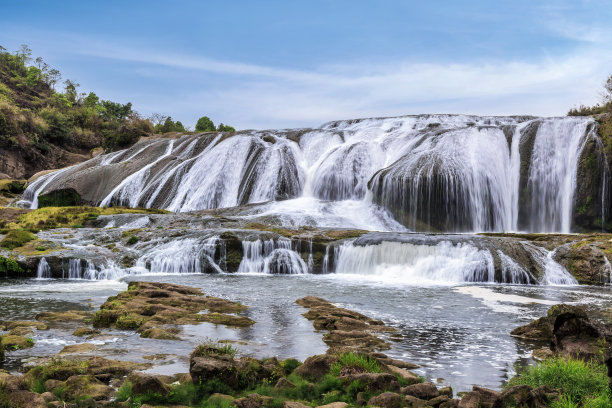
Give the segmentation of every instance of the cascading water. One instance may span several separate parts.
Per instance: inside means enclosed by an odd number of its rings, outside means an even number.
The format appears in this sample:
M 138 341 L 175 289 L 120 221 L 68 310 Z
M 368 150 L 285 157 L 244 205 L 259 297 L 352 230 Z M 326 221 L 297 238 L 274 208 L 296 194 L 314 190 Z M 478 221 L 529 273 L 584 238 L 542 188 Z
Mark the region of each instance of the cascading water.
M 37 279 L 48 279 L 52 277 L 51 274 L 51 270 L 49 265 L 44 257 L 42 257 L 39 261 L 37 268 Z
M 74 258 L 68 260 L 67 270 L 64 268 L 64 278 L 72 280 L 115 280 L 125 275 L 125 272 L 111 261 L 110 261 L 105 265 L 97 267 L 93 261 Z
M 36 208 L 38 195 L 64 188 L 73 188 L 94 204 L 154 207 L 179 212 L 275 201 L 275 206 L 264 209 L 295 223 L 306 221 L 310 225 L 335 227 L 345 222 L 341 212 L 352 203 L 361 203 L 360 212 L 377 212 L 372 202 L 389 210 L 404 226 L 417 231 L 513 231 L 517 230 L 571 232 L 578 161 L 587 138 L 596 137 L 594 121 L 589 118 L 567 118 L 483 117 L 456 115 L 426 115 L 405 117 L 332 122 L 314 130 L 278 131 L 248 131 L 229 136 L 220 134 L 183 137 L 179 139 L 151 139 L 123 152 L 115 153 L 41 177 L 26 189 L 23 201 Z M 79 184 L 73 184 L 85 169 L 88 177 L 108 179 L 99 190 L 82 192 Z M 385 215 L 379 215 L 376 222 L 360 222 L 358 226 L 381 230 L 402 230 L 401 225 L 384 220 Z M 301 209 L 317 207 L 320 211 L 293 214 L 302 202 Z M 601 186 L 602 214 L 605 210 L 606 187 Z
M 469 244 L 460 243 L 455 245 L 447 241 L 442 241 L 434 245 L 415 244 L 400 242 L 389 242 L 385 241 L 378 244 L 362 246 L 347 244 L 340 247 L 336 260 L 336 273 L 340 275 L 360 275 L 365 279 L 388 282 L 407 284 L 435 283 L 440 284 L 471 282 L 494 282 L 495 273 L 493 259 L 488 251 L 481 250 Z
M 220 241 L 218 236 L 214 236 L 203 240 L 195 239 L 180 239 L 157 245 L 147 250 L 147 252 L 137 260 L 135 267 L 131 269 L 131 273 L 149 273 L 172 274 L 190 273 L 223 272 L 214 259 L 217 252 Z
M 237 272 L 248 273 L 279 274 L 304 274 L 309 272 L 308 266 L 300 256 L 300 255 L 291 249 L 291 241 L 287 239 L 269 240 L 243 241 L 243 257 Z

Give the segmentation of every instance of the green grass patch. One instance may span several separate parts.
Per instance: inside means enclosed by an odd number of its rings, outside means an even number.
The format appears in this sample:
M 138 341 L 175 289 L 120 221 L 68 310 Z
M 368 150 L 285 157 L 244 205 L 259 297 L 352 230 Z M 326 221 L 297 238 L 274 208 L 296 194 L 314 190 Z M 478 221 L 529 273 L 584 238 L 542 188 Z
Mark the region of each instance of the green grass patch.
M 7 249 L 12 250 L 16 248 L 20 247 L 31 241 L 36 239 L 36 236 L 32 232 L 21 229 L 14 230 L 10 230 L 6 235 L 0 242 L 0 246 Z
M 533 366 L 528 367 L 517 376 L 510 380 L 508 386 L 525 384 L 535 388 L 541 386 L 547 386 L 552 389 L 560 390 L 562 397 L 555 403 L 554 408 L 587 406 L 595 408 L 599 403 L 610 401 L 612 396 L 608 385 L 609 381 L 606 368 L 603 364 L 600 364 L 573 359 L 566 360 L 560 357 L 546 360 Z
M 339 356 L 339 360 L 331 367 L 330 372 L 333 376 L 339 376 L 344 368 L 354 368 L 362 370 L 369 373 L 380 373 L 381 371 L 380 363 L 376 360 L 368 356 L 361 354 L 351 352 L 345 353 Z
M 197 346 L 192 353 L 190 357 L 200 357 L 212 355 L 230 355 L 231 357 L 235 357 L 237 350 L 230 344 L 223 344 L 211 342 L 207 342 Z

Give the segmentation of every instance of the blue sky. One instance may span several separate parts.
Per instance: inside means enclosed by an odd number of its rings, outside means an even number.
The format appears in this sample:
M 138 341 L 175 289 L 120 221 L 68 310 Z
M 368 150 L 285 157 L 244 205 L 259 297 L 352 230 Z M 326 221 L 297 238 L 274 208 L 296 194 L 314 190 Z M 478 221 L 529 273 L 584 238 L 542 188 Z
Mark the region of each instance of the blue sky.
M 193 127 L 199 115 L 242 128 L 314 127 L 334 119 L 426 113 L 438 113 L 563 115 L 572 105 L 596 103 L 605 78 L 612 73 L 612 1 L 360 1 L 230 1 L 14 1 L 2 1 L 0 17 L 0 45 L 12 51 L 24 43 L 67 78 L 80 82 L 82 91 L 95 91 L 101 98 L 130 103 L 145 116 L 158 111 Z

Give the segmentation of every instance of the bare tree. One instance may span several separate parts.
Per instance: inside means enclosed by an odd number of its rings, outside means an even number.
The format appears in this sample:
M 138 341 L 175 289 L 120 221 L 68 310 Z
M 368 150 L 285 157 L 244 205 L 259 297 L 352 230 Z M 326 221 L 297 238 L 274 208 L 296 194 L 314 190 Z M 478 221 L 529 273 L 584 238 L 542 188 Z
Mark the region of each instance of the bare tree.
M 612 102 L 612 75 L 610 75 L 606 81 L 604 85 L 604 90 L 602 93 L 602 97 L 604 104 L 611 102 Z

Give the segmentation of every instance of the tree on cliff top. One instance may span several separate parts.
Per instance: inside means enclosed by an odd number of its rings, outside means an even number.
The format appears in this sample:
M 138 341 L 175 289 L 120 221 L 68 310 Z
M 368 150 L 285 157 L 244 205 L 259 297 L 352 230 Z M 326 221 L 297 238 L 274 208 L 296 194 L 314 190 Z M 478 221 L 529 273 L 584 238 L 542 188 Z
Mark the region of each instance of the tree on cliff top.
M 583 116 L 596 115 L 605 113 L 612 114 L 612 74 L 607 79 L 603 86 L 603 89 L 601 93 L 601 99 L 602 103 L 590 107 L 588 106 L 581 105 L 577 108 L 573 108 L 568 112 L 568 116 Z
M 214 131 L 216 130 L 215 126 L 213 122 L 209 117 L 205 116 L 199 118 L 196 124 L 195 130 L 201 132 Z

